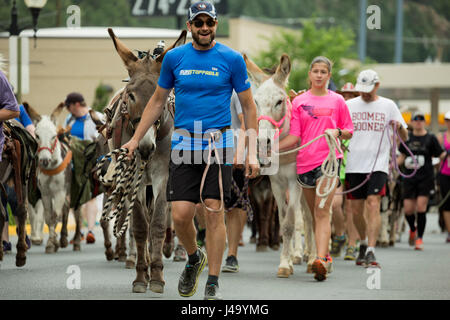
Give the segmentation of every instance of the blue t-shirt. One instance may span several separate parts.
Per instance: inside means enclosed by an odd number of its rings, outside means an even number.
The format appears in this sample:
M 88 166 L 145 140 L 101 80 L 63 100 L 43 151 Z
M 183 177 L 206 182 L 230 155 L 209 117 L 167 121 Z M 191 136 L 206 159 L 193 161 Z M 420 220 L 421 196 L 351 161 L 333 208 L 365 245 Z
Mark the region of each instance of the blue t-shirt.
M 21 105 L 19 106 L 20 110 L 20 114 L 19 118 L 15 118 L 16 120 L 22 124 L 25 128 L 33 123 L 26 111 L 26 110 L 23 105 Z
M 247 70 L 243 57 L 237 52 L 226 46 L 216 42 L 215 46 L 208 50 L 196 50 L 191 43 L 181 46 L 169 51 L 164 58 L 158 85 L 163 88 L 168 90 L 175 88 L 176 103 L 175 108 L 175 128 L 183 129 L 193 133 L 204 133 L 213 129 L 220 129 L 231 125 L 230 102 L 233 89 L 239 93 L 250 88 L 250 83 L 247 76 Z M 187 139 L 175 132 L 172 138 L 172 148 L 198 150 L 201 144 L 203 149 L 208 147 L 208 141 L 203 139 L 203 143 L 195 143 L 193 139 Z M 219 142 L 216 147 L 220 148 L 233 146 L 233 135 L 228 131 L 223 138 L 225 145 Z

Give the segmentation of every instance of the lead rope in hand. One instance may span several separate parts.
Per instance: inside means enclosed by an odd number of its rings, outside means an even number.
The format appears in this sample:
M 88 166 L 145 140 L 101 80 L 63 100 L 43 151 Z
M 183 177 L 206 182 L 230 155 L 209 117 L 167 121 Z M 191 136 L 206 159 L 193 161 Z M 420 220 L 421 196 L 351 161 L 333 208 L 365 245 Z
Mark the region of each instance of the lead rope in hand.
M 101 183 L 115 186 L 114 190 L 108 198 L 104 206 L 102 213 L 101 220 L 109 221 L 115 218 L 114 228 L 113 229 L 115 237 L 121 237 L 127 229 L 131 215 L 133 211 L 138 191 L 140 187 L 146 163 L 142 161 L 139 170 L 138 178 L 134 181 L 133 177 L 136 175 L 137 163 L 135 156 L 129 163 L 127 156 L 129 150 L 120 148 L 109 153 L 96 165 L 98 178 Z M 117 165 L 114 169 L 114 173 L 111 179 L 105 179 L 101 174 L 101 169 L 107 159 L 118 154 Z M 133 190 L 129 208 L 124 222 L 119 232 L 118 230 L 118 223 L 126 200 L 129 195 L 131 190 Z M 116 207 L 109 213 L 113 203 L 117 203 Z
M 321 165 L 321 170 L 323 175 L 329 179 L 320 179 L 316 189 L 316 195 L 321 198 L 322 198 L 319 205 L 319 208 L 324 208 L 324 206 L 329 194 L 333 191 L 336 186 L 337 182 L 337 178 L 339 167 L 339 163 L 336 157 L 335 149 L 342 153 L 340 146 L 334 136 L 328 133 L 323 134 L 318 136 L 312 140 L 305 144 L 301 146 L 291 150 L 279 153 L 273 152 L 279 156 L 285 155 L 296 152 L 307 147 L 316 141 L 322 138 L 326 139 L 329 150 L 328 156 Z M 325 180 L 328 182 L 322 192 L 320 191 Z

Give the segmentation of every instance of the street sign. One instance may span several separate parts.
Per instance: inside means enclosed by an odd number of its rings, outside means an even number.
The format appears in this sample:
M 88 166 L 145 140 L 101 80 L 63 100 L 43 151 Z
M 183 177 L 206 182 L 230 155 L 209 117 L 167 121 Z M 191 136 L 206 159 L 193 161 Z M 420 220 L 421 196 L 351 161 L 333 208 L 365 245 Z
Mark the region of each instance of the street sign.
M 190 4 L 199 1 L 197 0 L 130 0 L 131 8 L 131 12 L 133 16 L 187 16 Z M 223 15 L 228 13 L 228 9 L 227 0 L 209 0 L 208 2 L 213 3 L 216 9 L 217 13 Z

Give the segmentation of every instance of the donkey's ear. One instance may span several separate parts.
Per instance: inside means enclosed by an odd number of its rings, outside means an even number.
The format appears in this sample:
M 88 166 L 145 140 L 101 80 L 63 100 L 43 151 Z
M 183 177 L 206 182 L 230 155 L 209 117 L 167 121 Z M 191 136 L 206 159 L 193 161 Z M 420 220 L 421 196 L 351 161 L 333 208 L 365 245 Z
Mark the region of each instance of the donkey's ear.
M 166 53 L 174 48 L 178 47 L 185 44 L 187 36 L 187 31 L 185 30 L 183 30 L 180 35 L 179 37 L 174 44 L 167 49 L 161 54 L 157 57 L 156 62 L 162 63 L 163 60 Z
M 289 76 L 291 69 L 291 64 L 289 56 L 287 54 L 283 54 L 280 59 L 280 65 L 278 66 L 276 71 L 273 77 L 275 83 L 279 85 L 284 88 L 286 86 Z
M 133 71 L 135 67 L 136 62 L 138 61 L 138 57 L 135 56 L 130 49 L 127 48 L 116 36 L 111 28 L 108 28 L 108 32 L 110 36 L 113 41 L 116 50 L 123 61 L 129 73 Z
M 51 114 L 50 118 L 52 122 L 56 124 L 57 119 L 58 117 L 62 112 L 65 106 L 65 105 L 62 101 L 55 109 Z
M 248 73 L 252 79 L 255 83 L 256 86 L 258 86 L 263 82 L 270 78 L 269 77 L 269 76 L 256 65 L 253 61 L 249 59 L 247 55 L 244 52 L 243 57 L 246 64 Z
M 105 124 L 104 123 L 104 122 L 93 109 L 90 109 L 89 112 L 90 115 L 97 128 L 97 129 Z
M 39 122 L 41 119 L 42 118 L 40 114 L 26 102 L 23 102 L 23 105 L 27 113 L 34 123 L 35 122 Z

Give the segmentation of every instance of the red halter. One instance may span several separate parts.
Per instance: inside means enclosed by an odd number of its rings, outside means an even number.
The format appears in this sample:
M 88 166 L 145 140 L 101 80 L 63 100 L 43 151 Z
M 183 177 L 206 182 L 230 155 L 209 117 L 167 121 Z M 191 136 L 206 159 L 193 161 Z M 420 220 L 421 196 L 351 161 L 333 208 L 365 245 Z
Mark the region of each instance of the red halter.
M 56 146 L 57 142 L 59 141 L 57 137 L 56 136 L 55 141 L 51 149 L 47 147 L 42 147 L 38 148 L 37 153 L 41 152 L 43 150 L 47 150 L 52 154 L 54 153 Z

